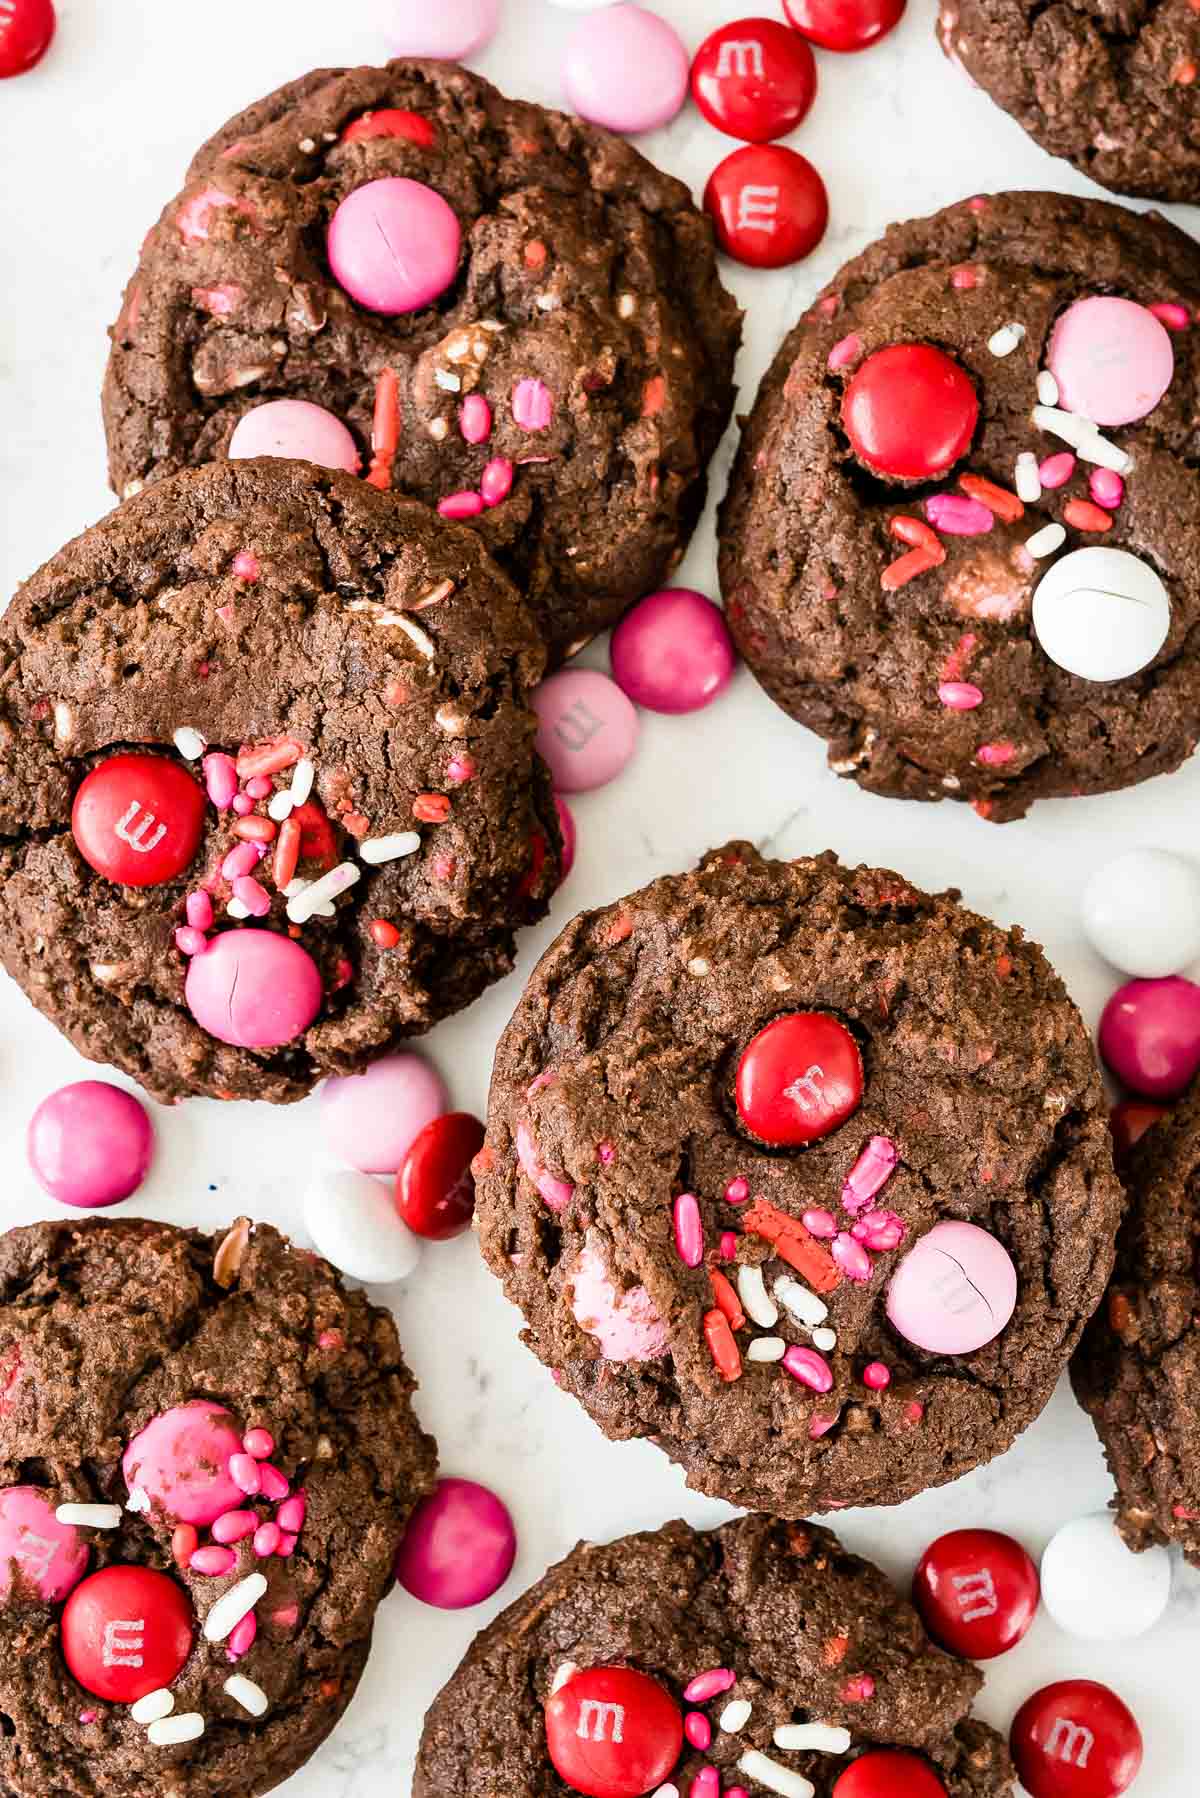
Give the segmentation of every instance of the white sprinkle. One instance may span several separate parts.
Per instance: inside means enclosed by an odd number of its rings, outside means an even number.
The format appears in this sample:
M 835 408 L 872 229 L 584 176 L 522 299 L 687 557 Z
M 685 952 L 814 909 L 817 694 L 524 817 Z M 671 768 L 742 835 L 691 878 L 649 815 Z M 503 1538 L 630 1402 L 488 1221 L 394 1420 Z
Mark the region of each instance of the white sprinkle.
M 1057 406 L 1059 401 L 1059 390 L 1056 378 L 1049 370 L 1041 370 L 1037 377 L 1036 384 L 1038 399 L 1041 404 L 1051 407 Z
M 1037 459 L 1032 452 L 1023 452 L 1016 458 L 1014 485 L 1018 497 L 1025 503 L 1033 503 L 1040 499 L 1042 492 L 1042 486 Z
M 554 1675 L 551 1687 L 551 1695 L 556 1694 L 567 1683 L 572 1679 L 579 1670 L 577 1664 L 570 1660 L 564 1660 L 559 1666 Z
M 133 1721 L 141 1725 L 147 1725 L 169 1716 L 174 1711 L 175 1701 L 172 1691 L 164 1687 L 151 1692 L 138 1700 L 129 1709 Z
M 1049 432 L 1077 449 L 1096 438 L 1097 432 L 1095 425 L 1082 417 L 1059 408 L 1040 405 L 1036 405 L 1031 413 L 1034 425 Z
M 752 1706 L 749 1700 L 739 1699 L 729 1702 L 720 1714 L 718 1722 L 719 1729 L 726 1733 L 738 1733 L 743 1729 L 751 1716 Z
M 633 316 L 636 311 L 636 299 L 631 293 L 625 293 L 620 296 L 617 307 L 618 316 L 623 319 L 627 319 Z
M 461 377 L 448 370 L 435 370 L 435 381 L 438 387 L 447 392 L 456 393 L 460 392 L 462 386 Z
M 122 490 L 122 499 L 128 499 L 134 497 L 142 491 L 144 487 L 144 481 L 139 478 L 128 481 Z
M 309 136 L 299 141 L 299 148 L 301 152 L 307 155 L 313 154 L 316 149 L 316 144 L 314 139 Z
M 539 310 L 549 313 L 560 308 L 561 302 L 557 296 L 550 293 L 543 293 L 537 297 L 536 304 Z
M 667 1782 L 662 1785 L 652 1794 L 652 1798 L 680 1798 L 679 1789 L 674 1783 Z
M 224 1683 L 224 1692 L 252 1716 L 262 1717 L 270 1706 L 267 1695 L 257 1683 L 242 1675 L 233 1674 Z
M 359 881 L 362 871 L 354 862 L 345 861 L 324 875 L 287 903 L 287 916 L 292 923 L 301 924 L 307 922 L 320 907 L 332 901 Z
M 786 1351 L 787 1345 L 783 1338 L 776 1336 L 766 1336 L 753 1339 L 747 1347 L 746 1358 L 752 1362 L 772 1362 L 781 1360 Z
M 293 804 L 297 806 L 304 804 L 310 796 L 315 778 L 315 764 L 307 757 L 300 759 L 294 767 L 290 789 L 290 794 Z
M 838 1339 L 836 1331 L 826 1327 L 818 1327 L 812 1331 L 812 1340 L 814 1345 L 818 1350 L 827 1353 L 836 1348 Z
M 63 742 L 70 738 L 73 730 L 74 718 L 71 707 L 64 702 L 58 702 L 54 708 L 55 732 L 56 740 Z
M 961 789 L 961 782 L 958 777 L 951 775 L 947 775 L 942 778 L 942 785 L 946 790 L 955 791 Z
M 418 650 L 425 658 L 432 661 L 436 653 L 433 642 L 424 630 L 412 620 L 400 615 L 394 615 L 387 618 L 385 622 L 394 623 L 405 632 Z
M 255 1606 L 267 1590 L 268 1581 L 262 1574 L 254 1573 L 223 1594 L 212 1607 L 205 1620 L 202 1631 L 209 1642 L 223 1642 L 238 1624 Z
M 471 340 L 468 331 L 460 331 L 451 335 L 444 345 L 444 353 L 449 361 L 457 363 L 466 359 L 471 354 Z
M 149 1513 L 151 1507 L 151 1501 L 149 1495 L 145 1489 L 136 1485 L 130 1492 L 125 1508 L 129 1512 L 137 1514 Z
M 428 425 L 428 433 L 432 440 L 437 442 L 444 441 L 449 435 L 449 425 L 445 419 L 436 418 Z
M 774 1745 L 786 1751 L 813 1750 L 817 1752 L 832 1754 L 845 1754 L 851 1746 L 850 1732 L 843 1728 L 814 1723 L 797 1725 L 781 1725 L 774 1730 Z
M 1051 522 L 1026 539 L 1024 547 L 1034 559 L 1041 559 L 1054 553 L 1066 540 L 1066 530 L 1059 522 Z
M 454 592 L 455 584 L 454 580 L 446 579 L 428 591 L 408 609 L 413 612 L 425 610 L 449 597 Z
M 785 1767 L 757 1750 L 748 1749 L 739 1757 L 738 1768 L 750 1778 L 784 1798 L 815 1798 L 815 1788 L 812 1783 L 799 1773 Z
M 1132 457 L 1098 432 L 1088 438 L 1078 446 L 1079 456 L 1083 461 L 1110 469 L 1120 474 L 1126 474 L 1132 466 Z
M 55 1513 L 57 1521 L 64 1524 L 106 1530 L 120 1527 L 122 1520 L 122 1508 L 115 1504 L 81 1504 L 65 1503 L 58 1506 Z
M 169 1746 L 196 1740 L 205 1733 L 205 1718 L 197 1712 L 189 1712 L 152 1722 L 147 1731 L 148 1740 L 154 1746 Z
M 496 320 L 492 319 L 485 319 L 478 321 L 478 327 L 482 330 L 495 334 L 503 332 L 505 328 L 503 324 Z
M 1026 334 L 1025 326 L 1014 320 L 1000 328 L 989 338 L 987 347 L 992 354 L 998 358 L 1003 358 L 1015 351 Z
M 705 977 L 710 971 L 710 964 L 704 957 L 695 957 L 687 962 L 687 971 L 695 977 Z
M 800 1282 L 788 1276 L 782 1276 L 775 1281 L 774 1296 L 792 1316 L 805 1327 L 812 1328 L 823 1324 L 828 1316 L 828 1308 L 820 1298 Z
M 239 921 L 245 920 L 251 915 L 246 905 L 240 899 L 232 898 L 227 902 L 226 909 L 227 915 Z
M 182 756 L 188 760 L 198 760 L 207 746 L 207 740 L 200 732 L 191 727 L 181 727 L 175 731 L 173 738 L 174 745 Z
M 291 792 L 285 789 L 280 789 L 274 793 L 268 805 L 268 814 L 275 822 L 283 822 L 289 817 L 293 809 L 294 801 Z
M 442 704 L 435 714 L 435 721 L 439 729 L 448 735 L 456 737 L 466 736 L 468 725 L 466 716 L 450 704 Z
M 739 1268 L 737 1279 L 738 1294 L 745 1311 L 755 1323 L 766 1328 L 774 1326 L 778 1320 L 778 1308 L 766 1291 L 761 1266 L 744 1265 Z
M 359 846 L 359 853 L 362 860 L 370 865 L 380 865 L 412 855 L 420 849 L 422 839 L 416 831 L 405 831 L 374 838 L 364 839 Z

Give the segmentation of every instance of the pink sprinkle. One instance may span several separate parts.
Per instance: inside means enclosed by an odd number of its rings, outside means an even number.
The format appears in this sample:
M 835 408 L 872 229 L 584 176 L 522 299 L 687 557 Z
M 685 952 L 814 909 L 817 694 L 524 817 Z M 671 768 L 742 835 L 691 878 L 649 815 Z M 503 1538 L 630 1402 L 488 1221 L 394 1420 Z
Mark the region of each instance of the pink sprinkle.
M 260 1488 L 262 1496 L 272 1503 L 277 1503 L 286 1498 L 290 1490 L 289 1482 L 279 1469 L 268 1463 L 264 1463 L 259 1466 Z
M 264 887 L 255 879 L 247 875 L 235 879 L 232 884 L 234 897 L 244 906 L 251 916 L 258 917 L 266 916 L 270 912 L 271 906 L 270 896 Z
M 975 214 L 979 214 L 986 210 L 988 203 L 986 196 L 978 195 L 968 200 L 967 205 L 968 210 Z
M 1076 464 L 1076 457 L 1071 452 L 1059 452 L 1045 459 L 1039 466 L 1039 478 L 1043 488 L 1054 490 L 1064 486 L 1072 477 Z
M 243 1450 L 257 1460 L 264 1460 L 273 1453 L 276 1445 L 273 1436 L 265 1428 L 257 1427 L 248 1431 L 243 1440 Z
M 847 1278 L 855 1282 L 862 1283 L 871 1279 L 872 1263 L 864 1248 L 849 1233 L 842 1233 L 835 1238 L 830 1252 L 836 1265 Z
M 969 290 L 975 288 L 978 284 L 978 274 L 973 268 L 963 266 L 954 270 L 951 275 L 951 284 L 953 288 L 960 290 Z
M 1172 1507 L 1172 1515 L 1177 1519 L 1183 1521 L 1200 1521 L 1200 1513 L 1181 1504 Z
M 247 794 L 240 792 L 232 800 L 232 809 L 240 817 L 248 816 L 254 809 L 254 803 Z
M 453 757 L 447 765 L 446 774 L 447 781 L 453 785 L 464 785 L 476 776 L 478 770 L 475 760 L 469 753 Z
M 234 629 L 236 616 L 235 608 L 231 603 L 215 608 L 215 616 L 229 629 Z
M 93 1710 L 86 1710 L 79 1713 L 79 1722 L 83 1725 L 89 1725 L 93 1723 L 97 1720 L 98 1713 Z
M 871 1390 L 880 1391 L 884 1390 L 890 1385 L 892 1376 L 888 1367 L 880 1362 L 872 1362 L 863 1369 L 863 1383 Z
M 237 1453 L 230 1457 L 228 1468 L 229 1475 L 235 1485 L 249 1496 L 257 1495 L 261 1488 L 261 1474 L 259 1465 L 252 1456 L 245 1453 Z
M 208 1545 L 198 1549 L 192 1555 L 189 1562 L 189 1569 L 200 1574 L 215 1577 L 223 1576 L 234 1568 L 237 1557 L 230 1547 Z
M 208 797 L 218 810 L 228 810 L 238 791 L 238 778 L 233 758 L 223 753 L 212 753 L 205 756 L 202 763 Z
M 451 880 L 454 876 L 457 864 L 454 857 L 442 854 L 434 857 L 431 865 L 433 874 L 436 879 L 443 882 Z
M 984 765 L 995 766 L 1003 765 L 1012 760 L 1016 752 L 1014 745 L 1007 740 L 981 745 L 977 752 L 977 760 Z
M 209 945 L 203 931 L 189 927 L 179 927 L 174 934 L 175 945 L 181 953 L 189 957 L 203 954 Z
M 725 1200 L 732 1205 L 738 1206 L 745 1203 L 750 1195 L 750 1187 L 747 1179 L 739 1176 L 729 1183 L 725 1191 Z
M 318 1347 L 323 1350 L 340 1349 L 344 1344 L 343 1333 L 337 1330 L 327 1329 L 321 1331 L 318 1337 Z
M 297 1535 L 284 1533 L 281 1537 L 280 1543 L 276 1553 L 282 1558 L 290 1558 L 294 1552 L 297 1544 Z
M 895 1144 L 888 1137 L 877 1135 L 870 1139 L 847 1176 L 842 1188 L 841 1201 L 844 1208 L 850 1215 L 856 1216 L 871 1203 L 890 1177 L 898 1162 L 898 1151 Z
M 1089 490 L 1094 503 L 1110 511 L 1120 506 L 1125 494 L 1125 481 L 1115 471 L 1103 468 L 1095 468 L 1089 476 Z
M 216 1542 L 223 1545 L 231 1545 L 254 1533 L 259 1521 L 254 1512 L 247 1510 L 231 1510 L 218 1517 L 211 1526 L 211 1533 Z
M 995 522 L 993 513 L 978 500 L 951 494 L 938 494 L 925 501 L 926 515 L 935 528 L 947 535 L 971 536 L 984 534 L 991 530 Z
M 684 1723 L 684 1733 L 691 1746 L 702 1752 L 708 1751 L 712 1740 L 712 1726 L 706 1715 L 700 1711 L 692 1711 L 687 1714 Z
M 925 1407 L 923 1402 L 913 1400 L 905 1408 L 905 1420 L 914 1425 L 919 1424 L 923 1419 Z
M 526 1097 L 530 1098 L 540 1091 L 552 1086 L 557 1081 L 557 1072 L 553 1069 L 544 1069 L 536 1075 L 526 1088 Z
M 719 1798 L 720 1790 L 720 1776 L 716 1767 L 709 1765 L 702 1768 L 692 1781 L 689 1790 L 689 1798 Z
M 953 650 L 948 654 L 942 668 L 942 680 L 947 681 L 956 681 L 960 679 L 972 657 L 977 643 L 977 635 L 969 632 L 961 635 Z
M 264 1522 L 255 1530 L 253 1546 L 255 1555 L 262 1559 L 275 1554 L 279 1546 L 283 1533 L 277 1522 Z
M 478 516 L 484 509 L 485 502 L 481 493 L 469 490 L 462 490 L 444 498 L 439 503 L 437 509 L 441 516 L 454 520 L 462 520 Z
M 224 858 L 221 865 L 221 873 L 224 878 L 231 882 L 250 873 L 257 865 L 260 858 L 259 851 L 253 843 L 245 842 L 236 845 Z
M 257 1636 L 257 1620 L 252 1610 L 243 1617 L 231 1632 L 228 1641 L 228 1654 L 235 1659 L 246 1655 Z
M 798 1381 L 813 1390 L 822 1393 L 830 1391 L 834 1383 L 833 1374 L 824 1358 L 815 1350 L 793 1344 L 782 1357 L 782 1366 Z
M 721 1234 L 719 1241 L 719 1250 L 722 1261 L 729 1262 L 734 1260 L 737 1254 L 738 1240 L 737 1234 L 732 1231 L 726 1231 Z
M 261 566 L 257 557 L 252 551 L 244 550 L 237 553 L 232 564 L 232 571 L 235 576 L 248 582 L 255 582 L 260 578 Z
M 514 466 L 510 459 L 499 457 L 489 462 L 484 469 L 480 481 L 480 489 L 485 505 L 493 509 L 507 499 L 512 489 L 514 477 Z
M 725 1788 L 724 1798 L 751 1798 L 747 1789 L 739 1786 Z
M 298 1534 L 305 1523 L 307 1500 L 303 1490 L 293 1495 L 280 1505 L 276 1517 L 281 1529 L 287 1533 Z
M 245 791 L 253 800 L 258 801 L 268 797 L 273 791 L 272 782 L 264 776 L 256 776 L 247 781 Z
M 899 1246 L 907 1232 L 907 1227 L 898 1215 L 888 1210 L 873 1210 L 853 1226 L 851 1234 L 868 1249 L 877 1252 L 890 1252 Z
M 271 1614 L 271 1621 L 281 1628 L 288 1629 L 294 1627 L 299 1617 L 299 1607 L 295 1603 L 280 1607 Z
M 476 393 L 465 398 L 460 409 L 460 429 L 464 440 L 475 446 L 488 440 L 492 429 L 492 410 L 486 398 Z
M 876 1687 L 874 1679 L 869 1675 L 856 1675 L 848 1680 L 843 1687 L 840 1696 L 844 1702 L 863 1702 L 871 1699 L 875 1695 Z
M 863 347 L 861 339 L 857 334 L 851 334 L 841 340 L 833 346 L 828 355 L 827 363 L 828 369 L 835 370 L 848 366 L 861 355 Z
M 540 432 L 548 428 L 553 420 L 555 405 L 553 396 L 548 387 L 541 380 L 534 378 L 524 378 L 515 385 L 512 397 L 512 409 L 515 422 L 524 430 Z
M 955 681 L 947 681 L 939 684 L 937 691 L 939 699 L 945 707 L 958 711 L 967 711 L 975 708 L 982 703 L 984 695 L 979 687 L 971 683 Z
M 729 1690 L 736 1684 L 736 1675 L 733 1670 L 726 1668 L 714 1668 L 699 1674 L 692 1679 L 684 1689 L 683 1696 L 685 1702 L 692 1704 L 706 1703 L 716 1696 Z
M 810 1419 L 809 1432 L 810 1439 L 815 1441 L 821 1439 L 835 1427 L 838 1421 L 838 1414 L 828 1415 L 817 1413 Z
M 615 1150 L 611 1142 L 603 1141 L 597 1147 L 597 1154 L 599 1162 L 606 1167 L 612 1164 L 615 1159 Z
M 820 1239 L 829 1240 L 838 1234 L 838 1225 L 832 1214 L 825 1208 L 808 1209 L 803 1215 L 802 1220 L 804 1226 L 810 1234 Z
M 1180 304 L 1172 302 L 1155 302 L 1147 308 L 1167 328 L 1174 331 L 1181 331 L 1187 328 L 1190 322 L 1190 318 L 1187 308 Z
M 186 901 L 186 913 L 189 925 L 202 932 L 210 928 L 213 922 L 213 910 L 211 900 L 208 894 L 200 889 L 189 894 Z
M 676 1248 L 680 1258 L 686 1266 L 694 1268 L 700 1265 L 704 1254 L 704 1233 L 699 1206 L 695 1195 L 685 1192 L 676 1198 L 673 1209 Z
M 828 318 L 834 316 L 840 305 L 840 294 L 828 294 L 818 300 L 815 308 Z

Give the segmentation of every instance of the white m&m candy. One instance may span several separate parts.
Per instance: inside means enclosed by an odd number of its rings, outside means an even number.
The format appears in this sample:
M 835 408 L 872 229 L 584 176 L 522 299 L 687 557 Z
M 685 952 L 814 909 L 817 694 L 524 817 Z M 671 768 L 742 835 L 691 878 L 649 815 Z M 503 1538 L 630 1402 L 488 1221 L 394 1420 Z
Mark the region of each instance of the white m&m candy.
M 1168 1603 L 1171 1580 L 1170 1556 L 1165 1548 L 1156 1545 L 1137 1555 L 1124 1545 L 1110 1513 L 1098 1513 L 1074 1520 L 1058 1531 L 1045 1551 L 1041 1565 L 1041 1595 L 1046 1608 L 1059 1627 L 1072 1636 L 1085 1640 L 1111 1642 L 1130 1639 L 1144 1634 L 1159 1620 Z
M 1200 956 L 1200 869 L 1180 856 L 1158 849 L 1135 849 L 1109 862 L 1096 872 L 1085 889 L 1082 906 L 1082 924 L 1089 942 L 1106 961 L 1126 974 L 1144 978 L 1159 978 L 1179 973 Z
M 1096 683 L 1125 679 L 1147 666 L 1160 651 L 1170 631 L 1171 611 L 1166 588 L 1152 566 L 1126 551 L 1102 547 L 1091 547 L 1071 552 L 1054 563 L 1040 581 L 1034 595 L 1032 612 L 1034 629 L 1045 655 L 1067 672 Z
M 313 1176 L 304 1198 L 304 1223 L 318 1253 L 344 1274 L 363 1282 L 388 1283 L 400 1280 L 413 1272 L 420 1258 L 420 1242 L 402 1221 L 387 1188 L 366 1174 L 344 1171 L 319 1171 Z

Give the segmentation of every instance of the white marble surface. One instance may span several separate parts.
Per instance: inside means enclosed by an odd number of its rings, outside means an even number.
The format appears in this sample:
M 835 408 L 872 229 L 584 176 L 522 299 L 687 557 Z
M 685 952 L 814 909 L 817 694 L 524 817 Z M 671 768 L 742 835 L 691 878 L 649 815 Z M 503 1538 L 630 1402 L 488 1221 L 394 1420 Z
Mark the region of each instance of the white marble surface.
M 0 590 L 5 592 L 108 505 L 97 397 L 110 320 L 144 231 L 174 190 L 193 147 L 236 108 L 312 66 L 381 57 L 373 0 L 203 0 L 59 0 L 60 41 L 38 73 L 0 87 L 0 422 Z M 1077 925 L 1078 898 L 1091 871 L 1121 846 L 1189 844 L 1200 795 L 1200 764 L 1122 795 L 1041 807 L 1030 821 L 995 829 L 964 808 L 903 806 L 867 796 L 827 774 L 821 745 L 782 717 L 744 674 L 716 709 L 686 721 L 647 717 L 638 761 L 615 786 L 577 801 L 581 859 L 549 922 L 529 936 L 515 976 L 428 1041 L 461 1106 L 482 1110 L 492 1047 L 537 953 L 576 909 L 605 901 L 736 833 L 785 856 L 832 846 L 846 857 L 896 865 L 921 884 L 962 886 L 969 903 L 1041 940 L 1093 1021 L 1115 978 L 1086 948 Z M 387 1292 L 421 1383 L 420 1414 L 439 1437 L 445 1469 L 490 1481 L 510 1500 L 520 1527 L 520 1560 L 506 1592 L 476 1613 L 441 1615 L 397 1593 L 383 1607 L 374 1654 L 360 1693 L 330 1743 L 286 1788 L 290 1798 L 392 1798 L 407 1791 L 423 1711 L 481 1623 L 581 1536 L 603 1538 L 681 1514 L 701 1524 L 721 1518 L 722 1507 L 687 1494 L 678 1475 L 651 1447 L 610 1445 L 516 1342 L 517 1321 L 466 1240 L 433 1251 L 405 1287 Z M 779 336 L 834 268 L 889 223 L 983 189 L 1041 187 L 1087 191 L 1089 183 L 1049 158 L 944 63 L 933 42 L 931 0 L 914 0 L 904 25 L 886 44 L 856 60 L 820 56 L 821 94 L 795 141 L 824 171 L 832 199 L 831 233 L 807 265 L 771 276 L 728 271 L 750 316 L 740 378 L 747 401 Z M 1138 1714 L 1147 1739 L 1141 1798 L 1193 1798 L 1200 1745 L 1193 1670 L 1200 1617 L 1200 1580 L 1178 1568 L 1170 1613 L 1144 1642 L 1110 1649 L 1071 1642 L 1041 1616 L 1023 1647 L 990 1669 L 980 1708 L 1003 1729 L 1024 1696 L 1053 1677 L 1092 1676 L 1116 1685 Z M 925 1542 L 949 1526 L 986 1523 L 1016 1532 L 1035 1553 L 1063 1520 L 1105 1504 L 1110 1488 L 1090 1425 L 1064 1391 L 1009 1456 L 954 1486 L 890 1512 L 844 1514 L 839 1528 L 904 1580 Z M 305 1169 L 319 1145 L 316 1111 L 198 1103 L 156 1114 L 161 1149 L 153 1177 L 130 1209 L 211 1228 L 243 1209 L 296 1228 Z M 35 1219 L 51 1209 L 26 1172 L 22 1133 L 37 1100 L 88 1069 L 6 980 L 0 987 L 0 1226 Z M 559 51 L 573 18 L 542 0 L 507 0 L 506 24 L 478 66 L 515 93 L 555 102 Z M 715 161 L 732 147 L 690 110 L 645 148 L 699 189 Z M 693 44 L 736 13 L 736 0 L 657 0 Z M 714 588 L 711 515 L 682 573 L 693 585 Z

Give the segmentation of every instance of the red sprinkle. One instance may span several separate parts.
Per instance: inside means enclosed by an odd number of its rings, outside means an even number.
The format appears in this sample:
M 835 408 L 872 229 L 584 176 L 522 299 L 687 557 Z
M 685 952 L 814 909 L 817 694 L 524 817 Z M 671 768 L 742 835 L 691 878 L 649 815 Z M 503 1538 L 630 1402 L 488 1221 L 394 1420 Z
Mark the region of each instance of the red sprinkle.
M 383 919 L 374 919 L 369 926 L 370 934 L 375 943 L 384 950 L 394 949 L 400 941 L 400 934 L 396 927 L 390 921 Z
M 279 742 L 242 750 L 236 760 L 236 771 L 239 778 L 245 780 L 254 776 L 273 774 L 293 766 L 300 760 L 303 753 L 302 745 L 290 739 L 284 739 Z
M 1091 502 L 1076 498 L 1067 502 L 1063 509 L 1063 519 L 1065 523 L 1081 531 L 1092 533 L 1102 533 L 1111 529 L 1114 520 L 1110 514 Z
M 920 549 L 935 557 L 939 563 L 945 560 L 945 549 L 935 532 L 927 523 L 909 515 L 895 515 L 889 521 L 889 532 L 898 540 L 915 549 Z
M 375 397 L 372 434 L 372 458 L 369 471 L 365 477 L 367 483 L 380 490 L 388 490 L 392 484 L 392 469 L 399 441 L 400 415 L 399 382 L 395 371 L 386 367 L 378 377 Z
M 829 1253 L 819 1245 L 799 1221 L 778 1210 L 762 1197 L 757 1197 L 743 1219 L 745 1231 L 772 1244 L 778 1255 L 803 1276 L 816 1292 L 823 1294 L 832 1291 L 840 1284 L 841 1276 Z
M 978 284 L 978 274 L 976 270 L 967 266 L 963 266 L 952 271 L 950 279 L 952 287 L 959 290 L 969 290 L 975 288 Z
M 412 813 L 419 821 L 438 824 L 446 822 L 451 814 L 451 800 L 444 795 L 433 793 L 421 793 L 413 800 Z
M 910 551 L 885 568 L 881 576 L 881 586 L 884 591 L 896 591 L 914 579 L 940 565 L 945 559 L 945 551 L 939 547 L 940 553 L 936 556 L 923 549 Z
M 196 1527 L 190 1524 L 180 1524 L 173 1531 L 171 1539 L 171 1548 L 173 1559 L 182 1570 L 189 1566 L 192 1556 L 199 1546 L 199 1536 Z
M 735 1331 L 744 1327 L 746 1320 L 739 1298 L 734 1288 L 726 1276 L 718 1270 L 710 1268 L 709 1272 L 715 1301 L 718 1308 L 728 1321 L 731 1329 Z
M 665 403 L 667 388 L 665 377 L 660 374 L 651 377 L 644 384 L 641 417 L 646 418 L 655 417 L 661 413 Z
M 856 1703 L 868 1701 L 875 1695 L 876 1685 L 873 1677 L 867 1674 L 862 1674 L 853 1677 L 846 1682 L 840 1693 L 843 1702 Z
M 729 1384 L 741 1377 L 742 1369 L 741 1358 L 728 1321 L 720 1309 L 712 1309 L 705 1314 L 703 1322 L 704 1335 L 711 1356 L 720 1378 Z
M 238 820 L 234 827 L 234 836 L 249 842 L 268 843 L 275 840 L 277 833 L 277 825 L 269 818 L 249 815 Z
M 295 876 L 302 842 L 302 825 L 293 815 L 282 823 L 279 831 L 273 865 L 273 876 L 277 887 L 282 891 Z
M 970 474 L 964 474 L 959 477 L 958 484 L 967 495 L 981 503 L 1006 522 L 1016 522 L 1024 516 L 1025 507 L 1016 495 L 984 478 Z

